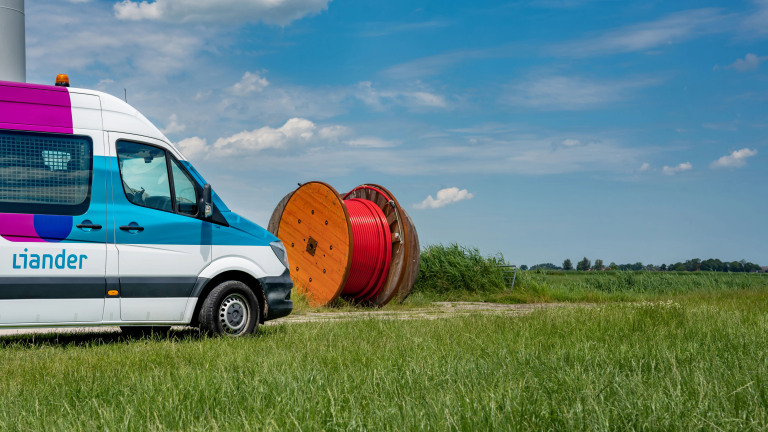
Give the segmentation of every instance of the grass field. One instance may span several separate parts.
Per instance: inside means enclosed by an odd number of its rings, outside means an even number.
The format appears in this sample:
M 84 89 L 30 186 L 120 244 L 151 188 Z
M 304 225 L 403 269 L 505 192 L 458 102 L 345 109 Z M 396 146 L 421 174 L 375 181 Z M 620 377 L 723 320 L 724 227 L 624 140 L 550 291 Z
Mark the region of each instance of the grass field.
M 456 244 L 444 245 L 427 245 L 422 251 L 419 275 L 412 293 L 405 305 L 421 305 L 436 301 L 487 301 L 507 303 L 578 302 L 589 302 L 593 303 L 662 300 L 684 296 L 694 296 L 750 290 L 768 290 L 768 274 L 696 272 L 606 271 L 518 271 L 513 291 L 504 285 L 503 272 L 497 265 L 505 263 L 503 256 L 484 256 L 476 249 L 466 248 Z
M 29 336 L 0 339 L 0 431 L 131 430 L 218 431 L 255 430 L 759 430 L 768 429 L 768 355 L 765 348 L 768 331 L 768 289 L 748 288 L 703 291 L 660 302 L 617 303 L 539 311 L 523 317 L 475 316 L 434 320 L 396 321 L 369 320 L 268 326 L 256 337 L 236 340 L 200 338 L 191 332 L 176 332 L 172 338 L 127 340 L 115 335 Z

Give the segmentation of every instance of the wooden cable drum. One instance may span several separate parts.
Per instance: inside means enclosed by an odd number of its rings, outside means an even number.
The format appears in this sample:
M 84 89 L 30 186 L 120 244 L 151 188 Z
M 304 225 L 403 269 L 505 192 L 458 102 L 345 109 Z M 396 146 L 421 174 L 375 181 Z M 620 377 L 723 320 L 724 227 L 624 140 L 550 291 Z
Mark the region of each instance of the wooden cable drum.
M 389 190 L 379 185 L 367 184 L 359 186 L 342 196 L 330 185 L 320 182 L 308 182 L 284 197 L 276 207 L 267 228 L 282 241 L 286 247 L 292 278 L 298 291 L 305 293 L 312 307 L 326 305 L 340 296 L 357 303 L 373 306 L 383 306 L 395 298 L 403 301 L 410 293 L 417 278 L 420 254 L 418 236 L 410 218 Z

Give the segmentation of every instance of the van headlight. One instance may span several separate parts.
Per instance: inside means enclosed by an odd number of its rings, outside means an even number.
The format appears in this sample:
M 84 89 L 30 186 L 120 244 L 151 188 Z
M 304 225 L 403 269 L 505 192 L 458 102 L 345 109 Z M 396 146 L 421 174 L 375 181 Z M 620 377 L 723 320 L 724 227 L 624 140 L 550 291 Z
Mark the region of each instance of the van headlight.
M 286 268 L 289 268 L 289 264 L 286 250 L 283 244 L 279 241 L 275 241 L 270 243 L 271 248 L 279 260 L 283 263 Z

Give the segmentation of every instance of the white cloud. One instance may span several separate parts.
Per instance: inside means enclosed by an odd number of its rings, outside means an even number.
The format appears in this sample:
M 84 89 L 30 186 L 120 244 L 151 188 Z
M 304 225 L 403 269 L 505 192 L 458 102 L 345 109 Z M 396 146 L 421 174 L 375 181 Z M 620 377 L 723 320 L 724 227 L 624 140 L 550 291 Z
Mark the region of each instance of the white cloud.
M 662 172 L 666 175 L 674 175 L 674 174 L 687 171 L 692 170 L 692 165 L 689 161 L 678 165 L 674 167 L 664 166 Z
M 418 59 L 395 65 L 387 69 L 384 73 L 391 78 L 403 80 L 417 79 L 426 76 L 439 74 L 445 69 L 460 63 L 478 58 L 480 55 L 473 51 L 461 51 L 449 53 L 439 54 Z
M 207 145 L 207 140 L 197 137 L 188 138 L 180 141 L 177 145 L 187 157 L 192 158 L 210 155 L 217 158 L 241 158 L 253 155 L 267 149 L 277 149 L 296 144 L 302 144 L 312 138 L 316 129 L 315 124 L 309 120 L 298 118 L 292 118 L 279 128 L 272 128 L 267 126 L 251 131 L 244 131 L 231 136 L 217 139 L 212 146 Z
M 358 101 L 370 109 L 377 111 L 386 111 L 403 107 L 413 112 L 419 112 L 451 109 L 451 103 L 448 98 L 431 90 L 421 83 L 417 83 L 400 88 L 387 87 L 379 88 L 369 80 L 350 85 L 333 87 L 312 87 L 300 85 L 275 85 L 270 83 L 258 92 L 259 98 L 239 97 L 234 87 L 229 88 L 224 98 L 218 101 L 217 110 L 220 115 L 228 119 L 235 119 L 245 122 L 257 118 L 263 122 L 272 123 L 290 117 L 297 117 L 317 119 L 326 119 L 346 113 L 351 109 L 359 109 Z M 248 83 L 255 81 L 255 77 L 251 76 L 241 81 Z
M 240 81 L 232 86 L 229 90 L 236 95 L 243 95 L 255 92 L 260 92 L 266 88 L 269 84 L 268 80 L 260 76 L 258 72 L 253 73 L 249 72 L 245 72 L 245 73 Z
M 127 20 L 141 20 L 145 19 L 152 20 L 157 20 L 162 17 L 162 13 L 160 9 L 160 2 L 150 3 L 146 1 L 142 1 L 139 3 L 135 3 L 129 0 L 125 0 L 114 4 L 115 15 L 118 19 Z
M 590 109 L 616 102 L 625 98 L 632 90 L 653 85 L 658 81 L 645 79 L 618 81 L 594 81 L 578 77 L 556 76 L 535 78 L 515 84 L 509 87 L 501 101 L 511 105 L 548 110 L 577 110 Z
M 119 84 L 120 98 L 128 77 L 145 88 L 153 83 L 155 78 L 175 73 L 189 67 L 190 62 L 194 62 L 196 54 L 206 48 L 206 41 L 211 40 L 211 31 L 207 29 L 171 28 L 158 28 L 157 23 L 121 23 L 96 1 L 87 4 L 88 13 L 73 14 L 72 9 L 77 7 L 65 2 L 46 3 L 28 2 L 27 16 L 35 19 L 27 18 L 27 52 L 28 78 L 33 79 L 37 71 L 61 70 L 69 73 L 75 87 L 83 86 L 75 72 L 85 71 L 87 76 L 95 71 Z M 129 98 L 132 88 L 128 87 Z
M 182 140 L 177 145 L 187 157 L 192 159 L 210 156 L 219 159 L 226 159 L 233 162 L 246 160 L 250 157 L 266 150 L 284 150 L 291 149 L 291 153 L 299 147 L 305 148 L 301 152 L 322 149 L 318 145 L 325 143 L 338 143 L 339 139 L 352 133 L 351 129 L 340 125 L 333 125 L 320 128 L 312 121 L 301 118 L 291 118 L 278 128 L 274 128 L 267 126 L 250 131 L 245 131 L 226 137 L 219 138 L 210 146 L 205 138 L 193 137 Z M 389 142 L 372 138 L 362 138 L 357 140 L 351 140 L 362 147 L 375 147 L 392 146 Z M 298 153 L 291 156 L 299 158 Z M 261 160 L 266 160 L 263 156 L 259 156 Z M 314 147 L 306 146 L 313 143 Z
M 227 135 L 242 130 L 252 130 L 255 124 L 281 124 L 292 117 L 322 120 L 346 113 L 350 109 L 360 109 L 358 98 L 360 91 L 356 83 L 334 87 L 288 84 L 275 85 L 260 69 L 237 70 L 221 59 L 254 56 L 237 44 L 237 27 L 206 25 L 171 25 L 162 21 L 120 21 L 113 14 L 113 3 L 90 2 L 87 6 L 89 14 L 71 14 L 72 5 L 67 2 L 28 2 L 28 16 L 35 16 L 34 20 L 28 18 L 28 81 L 50 83 L 50 70 L 69 72 L 74 87 L 93 87 L 122 98 L 127 88 L 127 101 L 151 118 L 166 120 L 174 113 L 186 120 L 186 136 L 207 137 L 211 143 L 223 128 Z M 435 110 L 450 105 L 445 97 L 417 82 L 405 87 L 372 94 L 369 107 L 383 110 L 405 107 L 413 111 Z M 195 64 L 195 73 L 189 74 L 189 64 Z
M 170 22 L 193 22 L 226 24 L 261 21 L 268 24 L 287 25 L 294 21 L 310 15 L 318 14 L 327 8 L 330 0 L 157 0 L 153 2 L 125 0 L 114 4 L 114 12 L 117 19 L 134 21 L 145 20 L 158 20 Z
M 573 139 L 566 139 L 562 141 L 562 145 L 569 147 L 577 146 L 581 144 L 579 140 Z
M 384 75 L 397 80 L 408 80 L 419 79 L 426 76 L 439 74 L 444 70 L 459 64 L 486 59 L 495 58 L 510 57 L 520 55 L 521 51 L 525 47 L 521 45 L 503 45 L 497 47 L 487 48 L 476 50 L 466 50 L 449 52 L 420 58 L 392 66 L 384 71 Z
M 172 134 L 182 132 L 186 129 L 186 125 L 178 122 L 178 117 L 174 112 L 170 117 L 166 126 L 162 131 L 165 134 Z
M 598 0 L 531 0 L 528 4 L 534 7 L 557 9 L 565 9 L 581 7 L 587 4 Z
M 663 152 L 664 148 L 625 146 L 618 141 L 624 138 L 598 134 L 582 140 L 582 145 L 570 147 L 552 144 L 563 142 L 563 131 L 542 132 L 509 127 L 497 128 L 490 132 L 473 134 L 474 143 L 468 144 L 465 132 L 437 131 L 415 135 L 412 130 L 401 134 L 397 126 L 383 126 L 381 135 L 356 136 L 354 132 L 336 142 L 320 138 L 320 131 L 329 125 L 318 125 L 312 139 L 257 153 L 244 149 L 220 157 L 213 150 L 205 153 L 211 169 L 223 169 L 230 173 L 248 173 L 255 169 L 278 173 L 301 166 L 300 181 L 333 176 L 378 174 L 398 176 L 411 176 L 415 173 L 426 176 L 487 175 L 517 176 L 562 174 L 573 173 L 614 173 L 618 175 L 634 174 L 645 158 Z
M 367 105 L 375 109 L 383 109 L 388 105 L 398 105 L 405 106 L 412 109 L 435 108 L 447 108 L 448 104 L 446 100 L 443 96 L 424 90 L 378 90 L 368 81 L 364 81 L 359 83 L 352 93 L 354 97 L 362 101 Z
M 347 141 L 348 145 L 353 147 L 374 148 L 383 148 L 394 147 L 399 143 L 392 141 L 385 140 L 377 137 L 361 137 Z
M 468 157 L 462 163 L 474 165 L 475 172 L 503 172 L 528 175 L 541 175 L 596 171 L 629 172 L 638 162 L 638 158 L 651 151 L 651 148 L 631 148 L 622 146 L 613 139 L 595 139 L 577 146 L 568 147 L 551 145 L 552 141 L 544 137 L 539 137 L 533 136 L 507 140 L 482 151 L 474 150 L 477 156 Z M 493 153 L 500 154 L 504 152 L 514 154 L 508 158 L 493 159 Z M 485 168 L 483 168 L 483 160 L 485 158 Z
M 379 94 L 373 87 L 371 82 L 367 81 L 358 83 L 356 91 L 354 92 L 354 96 L 361 100 L 366 104 L 375 108 L 382 108 L 381 99 Z
M 115 82 L 115 81 L 111 79 L 102 79 L 96 84 L 96 88 L 102 90 L 109 86 L 116 83 Z
M 192 137 L 190 138 L 184 139 L 176 143 L 176 145 L 181 151 L 184 156 L 190 159 L 194 159 L 207 153 L 208 149 L 206 140 L 202 138 L 198 137 Z
M 711 168 L 738 168 L 744 166 L 747 158 L 755 156 L 759 152 L 755 149 L 744 148 L 739 150 L 734 151 L 730 154 L 719 158 L 710 165 Z
M 392 34 L 404 32 L 422 31 L 438 28 L 443 28 L 452 24 L 451 22 L 443 19 L 436 19 L 431 21 L 419 22 L 399 22 L 377 23 L 364 23 L 366 30 L 360 33 L 360 36 L 365 37 L 376 37 L 387 36 Z
M 218 99 L 218 93 L 214 92 L 211 96 L 210 104 L 216 104 L 216 110 L 219 116 L 226 119 L 231 123 L 233 119 L 241 124 L 252 124 L 254 120 L 263 123 L 272 123 L 281 122 L 293 117 L 319 119 L 325 119 L 342 114 L 346 111 L 344 101 L 348 94 L 348 89 L 333 89 L 291 85 L 281 86 L 271 84 L 258 93 L 258 97 L 244 97 L 235 95 L 227 91 L 223 99 Z
M 475 195 L 469 192 L 465 189 L 460 190 L 456 187 L 452 187 L 439 190 L 436 195 L 437 198 L 433 198 L 430 194 L 425 200 L 420 203 L 413 206 L 418 209 L 431 209 L 443 207 L 449 204 L 455 203 L 460 201 L 472 199 Z
M 663 46 L 687 41 L 699 35 L 723 30 L 717 23 L 727 18 L 718 9 L 694 9 L 671 14 L 657 20 L 635 24 L 615 29 L 595 37 L 590 37 L 561 45 L 554 48 L 554 53 L 567 56 L 588 56 L 631 52 L 647 50 Z
M 342 137 L 350 135 L 353 131 L 351 129 L 345 126 L 335 125 L 321 128 L 318 132 L 318 136 L 322 139 L 328 140 L 329 141 L 336 142 Z
M 651 167 L 649 163 L 645 162 L 644 162 L 639 169 L 639 172 L 644 172 L 648 171 Z
M 229 137 L 218 139 L 213 145 L 212 151 L 218 156 L 243 155 L 253 154 L 266 149 L 274 149 L 284 147 L 290 144 L 305 142 L 312 137 L 316 128 L 315 124 L 309 120 L 298 118 L 292 118 L 279 128 L 264 127 L 251 131 L 244 131 Z
M 407 100 L 406 105 L 428 107 L 434 107 L 443 108 L 447 106 L 446 99 L 442 96 L 432 93 L 420 91 L 414 92 L 405 92 L 401 95 Z
M 748 71 L 757 70 L 762 62 L 768 59 L 768 56 L 759 57 L 753 53 L 749 53 L 742 59 L 740 58 L 730 65 L 725 68 L 728 69 L 733 69 L 742 72 Z
M 743 27 L 751 36 L 768 34 L 768 0 L 755 0 L 752 2 L 756 5 L 757 9 L 748 14 L 743 23 Z

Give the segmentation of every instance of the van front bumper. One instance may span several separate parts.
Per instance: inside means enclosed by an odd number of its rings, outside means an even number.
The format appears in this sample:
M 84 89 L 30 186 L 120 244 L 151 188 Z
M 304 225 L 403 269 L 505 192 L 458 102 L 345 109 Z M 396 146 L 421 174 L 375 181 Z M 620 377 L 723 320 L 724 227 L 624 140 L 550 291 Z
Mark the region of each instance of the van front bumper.
M 293 283 L 290 277 L 290 273 L 287 268 L 282 275 L 275 277 L 266 277 L 259 279 L 265 294 L 267 306 L 267 310 L 263 320 L 268 321 L 289 315 L 293 308 L 293 303 L 290 297 Z

